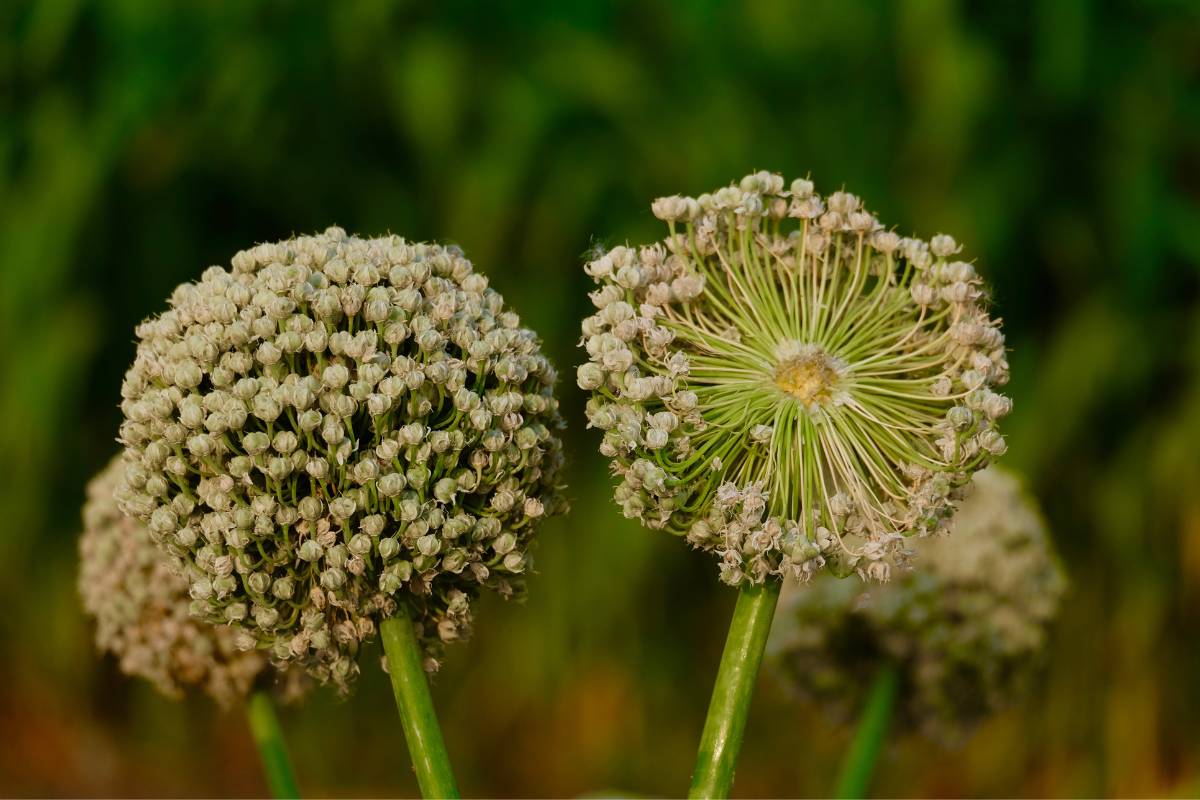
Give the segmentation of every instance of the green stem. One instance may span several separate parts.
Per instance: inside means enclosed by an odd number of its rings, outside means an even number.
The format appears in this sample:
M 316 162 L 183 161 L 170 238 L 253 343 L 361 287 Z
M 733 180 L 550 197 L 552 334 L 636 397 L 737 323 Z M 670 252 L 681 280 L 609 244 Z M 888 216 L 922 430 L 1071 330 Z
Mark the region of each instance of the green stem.
M 771 580 L 760 586 L 744 585 L 739 593 L 727 637 L 702 735 L 688 798 L 727 798 L 733 782 L 736 763 L 751 703 L 753 691 L 781 588 L 781 581 Z
M 898 672 L 892 664 L 881 667 L 873 681 L 853 741 L 844 761 L 836 789 L 836 797 L 845 800 L 865 798 L 889 725 L 898 687 Z
M 395 616 L 382 622 L 380 630 L 395 698 L 412 763 L 423 798 L 458 798 L 459 796 L 422 663 L 423 655 L 411 621 L 402 602 Z
M 247 707 L 247 714 L 250 727 L 259 751 L 268 785 L 274 798 L 300 798 L 299 791 L 273 702 L 266 691 L 256 690 L 249 696 Z

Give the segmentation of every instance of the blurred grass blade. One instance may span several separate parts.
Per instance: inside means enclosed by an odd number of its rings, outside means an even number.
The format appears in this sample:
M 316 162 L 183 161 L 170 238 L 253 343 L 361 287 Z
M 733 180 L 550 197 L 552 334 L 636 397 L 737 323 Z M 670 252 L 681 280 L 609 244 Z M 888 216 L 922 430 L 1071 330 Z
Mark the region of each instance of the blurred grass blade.
M 283 738 L 282 731 L 272 700 L 266 692 L 260 690 L 251 694 L 248 702 L 247 713 L 251 730 L 259 751 L 268 785 L 273 797 L 281 799 L 300 797 L 297 783 L 291 761 Z
M 843 763 L 837 786 L 835 796 L 844 800 L 865 797 L 889 726 L 898 687 L 898 676 L 895 666 L 888 664 L 881 668 L 874 679 L 864 707 L 854 739 Z

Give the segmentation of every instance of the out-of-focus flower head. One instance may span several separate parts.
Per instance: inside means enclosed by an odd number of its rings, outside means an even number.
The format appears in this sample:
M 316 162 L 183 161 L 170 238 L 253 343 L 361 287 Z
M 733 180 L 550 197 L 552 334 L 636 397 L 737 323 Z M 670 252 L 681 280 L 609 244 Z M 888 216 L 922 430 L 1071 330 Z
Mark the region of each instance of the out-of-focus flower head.
M 902 724 L 948 740 L 1018 697 L 1036 674 L 1066 582 L 1035 502 L 1014 476 L 993 467 L 976 474 L 973 489 L 951 522 L 952 535 L 927 538 L 918 542 L 919 567 L 882 586 L 867 587 L 823 576 L 808 583 L 785 587 L 768 650 L 768 661 L 786 685 L 844 717 L 859 713 L 873 675 L 887 662 L 896 666 L 900 674 L 899 707 Z
M 125 673 L 147 679 L 169 696 L 178 697 L 188 686 L 201 688 L 224 706 L 244 697 L 269 663 L 261 653 L 245 652 L 235 646 L 235 632 L 224 626 L 214 626 L 189 618 L 188 581 L 174 573 L 152 541 L 144 525 L 121 512 L 114 497 L 125 469 L 117 457 L 89 483 L 83 513 L 84 528 L 79 545 L 80 559 L 79 588 L 85 611 L 95 619 L 97 648 L 112 653 Z
M 938 531 L 970 476 L 1006 447 L 994 424 L 1012 405 L 992 388 L 1006 383 L 1008 372 L 1002 333 L 986 311 L 986 293 L 971 263 L 954 259 L 960 248 L 952 237 L 904 238 L 884 228 L 855 195 L 840 191 L 822 199 L 803 178 L 785 187 L 782 177 L 762 171 L 709 195 L 659 198 L 651 208 L 670 228 L 664 242 L 638 248 L 619 246 L 598 255 L 585 268 L 599 286 L 591 296 L 598 311 L 582 323 L 588 361 L 578 368 L 578 385 L 592 392 L 587 418 L 604 433 L 600 448 L 621 480 L 614 495 L 626 516 L 679 535 L 720 558 L 722 580 L 732 585 L 791 575 L 806 577 L 827 566 L 840 576 L 856 572 L 881 582 L 904 555 L 907 536 Z
M 121 441 L 127 446 L 125 510 L 146 523 L 153 538 L 187 577 L 195 616 L 234 627 L 246 647 L 265 647 L 278 661 L 302 664 L 317 678 L 345 688 L 356 673 L 358 648 L 401 601 L 409 604 L 427 650 L 426 669 L 436 669 L 443 644 L 469 635 L 471 601 L 486 587 L 508 597 L 522 590 L 535 532 L 543 519 L 566 508 L 558 486 L 561 417 L 552 391 L 557 376 L 530 332 L 456 247 L 412 243 L 395 236 L 362 240 L 332 227 L 323 233 L 260 246 L 235 254 L 230 268 L 212 267 L 173 293 L 168 311 L 139 325 L 137 357 L 123 384 Z

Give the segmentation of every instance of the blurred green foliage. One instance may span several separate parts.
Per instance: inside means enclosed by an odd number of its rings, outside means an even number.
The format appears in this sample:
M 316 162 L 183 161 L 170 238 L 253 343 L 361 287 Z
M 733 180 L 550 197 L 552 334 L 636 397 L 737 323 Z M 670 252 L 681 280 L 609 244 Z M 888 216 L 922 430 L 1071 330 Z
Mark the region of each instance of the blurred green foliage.
M 594 242 L 644 241 L 662 234 L 647 208 L 656 195 L 707 191 L 760 168 L 813 177 L 824 192 L 846 185 L 902 232 L 953 232 L 992 283 L 1014 352 L 1009 463 L 1025 470 L 1045 504 L 1073 579 L 1050 668 L 1036 697 L 985 726 L 955 753 L 916 739 L 890 745 L 877 783 L 893 795 L 1193 795 L 1200 790 L 1200 150 L 1200 11 L 1195 3 L 1065 0 L 1019 3 L 715 0 L 493 4 L 210 2 L 23 0 L 0 5 L 0 355 L 0 641 L 0 794 L 248 795 L 264 790 L 243 720 L 194 700 L 172 704 L 95 657 L 75 595 L 75 541 L 83 482 L 115 452 L 118 389 L 137 320 L 160 309 L 172 287 L 247 245 L 340 224 L 355 232 L 458 242 L 544 340 L 564 375 L 574 514 L 547 527 L 527 605 L 484 604 L 473 642 L 453 649 L 434 690 L 465 793 L 565 796 L 606 787 L 676 795 L 685 787 L 732 599 L 707 560 L 619 518 L 572 379 L 588 287 L 579 256 Z M 312 795 L 383 795 L 415 792 L 382 676 L 368 667 L 353 698 L 319 697 L 285 715 L 302 783 Z M 848 734 L 762 680 L 735 788 L 741 796 L 825 794 Z

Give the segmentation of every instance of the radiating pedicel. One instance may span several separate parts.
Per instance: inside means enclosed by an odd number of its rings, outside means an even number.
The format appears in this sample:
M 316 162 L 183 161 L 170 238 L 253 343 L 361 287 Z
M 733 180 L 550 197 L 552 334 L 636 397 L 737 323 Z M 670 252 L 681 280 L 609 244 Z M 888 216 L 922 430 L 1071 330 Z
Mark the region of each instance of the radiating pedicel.
M 652 207 L 669 228 L 666 240 L 639 248 L 620 246 L 599 254 L 585 268 L 598 285 L 591 297 L 597 311 L 582 324 L 588 361 L 578 368 L 578 385 L 593 393 L 586 412 L 591 425 L 604 431 L 600 448 L 620 480 L 614 496 L 626 516 L 680 536 L 719 559 L 721 580 L 733 585 L 791 576 L 807 578 L 824 569 L 882 580 L 907 556 L 906 539 L 940 531 L 970 475 L 1006 449 L 996 425 L 1012 404 L 994 389 L 1007 381 L 1008 367 L 999 323 L 988 316 L 986 291 L 972 264 L 957 258 L 961 246 L 947 234 L 924 240 L 901 236 L 882 225 L 855 195 L 840 190 L 823 199 L 806 178 L 786 185 L 779 175 L 761 172 L 709 195 L 661 198 Z

